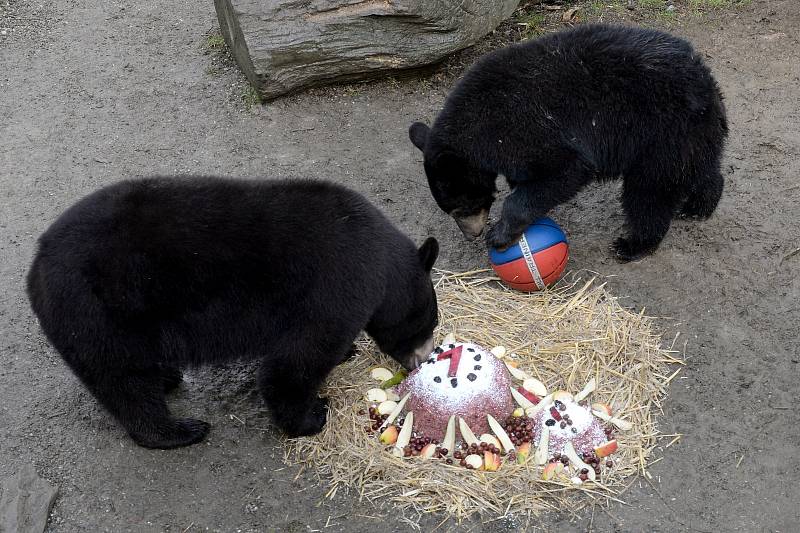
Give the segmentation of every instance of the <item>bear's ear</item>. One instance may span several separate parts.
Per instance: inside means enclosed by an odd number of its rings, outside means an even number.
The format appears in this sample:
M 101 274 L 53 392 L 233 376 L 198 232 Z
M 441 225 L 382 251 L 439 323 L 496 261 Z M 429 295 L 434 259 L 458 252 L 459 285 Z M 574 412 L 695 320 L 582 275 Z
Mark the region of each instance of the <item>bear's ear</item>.
M 426 271 L 430 271 L 432 268 L 438 256 L 439 250 L 439 246 L 438 241 L 434 238 L 429 236 L 418 250 L 418 255 L 422 264 Z
M 419 150 L 424 151 L 427 140 L 430 130 L 428 126 L 420 122 L 414 122 L 409 129 L 409 137 L 412 142 Z

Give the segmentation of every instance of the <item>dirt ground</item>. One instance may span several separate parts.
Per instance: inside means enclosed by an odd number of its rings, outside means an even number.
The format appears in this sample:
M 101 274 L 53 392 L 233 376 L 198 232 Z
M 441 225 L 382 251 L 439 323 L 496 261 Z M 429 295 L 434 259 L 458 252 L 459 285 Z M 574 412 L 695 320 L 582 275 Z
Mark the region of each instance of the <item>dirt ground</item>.
M 61 489 L 50 520 L 50 531 L 399 531 L 411 528 L 392 513 L 342 493 L 328 501 L 313 475 L 283 467 L 281 443 L 256 395 L 254 377 L 247 366 L 193 372 L 173 400 L 174 411 L 209 420 L 214 426 L 206 443 L 175 451 L 150 451 L 133 446 L 48 347 L 31 314 L 22 286 L 36 238 L 67 205 L 98 187 L 127 177 L 160 173 L 209 173 L 233 176 L 322 178 L 344 183 L 366 194 L 417 241 L 434 234 L 444 246 L 439 267 L 470 270 L 487 264 L 483 246 L 463 243 L 454 223 L 436 208 L 422 174 L 420 156 L 407 139 L 407 127 L 415 119 L 431 120 L 462 67 L 476 52 L 463 54 L 423 78 L 317 90 L 261 106 L 253 104 L 238 72 L 208 38 L 217 26 L 211 1 L 162 0 L 158 2 L 0 0 L 0 478 L 29 463 Z M 796 0 L 756 0 L 734 8 L 699 13 L 677 1 L 679 16 L 659 16 L 641 22 L 667 27 L 691 39 L 706 56 L 727 98 L 731 135 L 725 159 L 726 191 L 715 216 L 705 223 L 676 222 L 656 255 L 634 264 L 616 264 L 607 248 L 623 223 L 615 185 L 594 186 L 552 214 L 572 239 L 571 270 L 600 274 L 629 306 L 659 316 L 667 339 L 679 331 L 686 344 L 687 368 L 673 386 L 659 425 L 665 434 L 683 433 L 680 443 L 657 453 L 662 459 L 652 467 L 653 481 L 638 480 L 621 496 L 626 505 L 597 506 L 574 521 L 568 514 L 547 513 L 529 531 L 797 531 L 800 513 L 798 453 L 800 418 L 797 414 L 800 304 L 800 14 Z M 511 531 L 521 526 L 513 519 L 442 526 L 480 531 Z M 421 529 L 429 531 L 445 517 L 424 517 Z

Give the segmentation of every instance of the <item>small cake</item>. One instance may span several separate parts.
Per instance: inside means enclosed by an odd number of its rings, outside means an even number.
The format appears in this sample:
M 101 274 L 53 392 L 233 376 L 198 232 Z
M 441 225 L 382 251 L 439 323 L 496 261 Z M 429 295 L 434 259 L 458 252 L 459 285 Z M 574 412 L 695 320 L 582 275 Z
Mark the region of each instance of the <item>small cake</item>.
M 576 403 L 571 395 L 562 391 L 551 404 L 538 412 L 534 419 L 536 430 L 534 434 L 534 444 L 538 446 L 544 426 L 549 428 L 549 450 L 548 457 L 552 457 L 556 454 L 563 454 L 567 442 L 571 442 L 576 450 L 580 453 L 589 453 L 596 447 L 606 442 L 607 436 L 601 421 L 591 413 L 590 409 Z
M 410 393 L 405 410 L 414 413 L 414 426 L 416 433 L 434 439 L 442 439 L 450 416 L 462 417 L 476 435 L 490 432 L 486 415 L 491 415 L 498 420 L 504 420 L 513 412 L 515 405 L 510 392 L 511 378 L 504 363 L 482 347 L 471 343 L 451 343 L 437 347 L 427 360 L 411 373 L 397 388 L 400 396 Z

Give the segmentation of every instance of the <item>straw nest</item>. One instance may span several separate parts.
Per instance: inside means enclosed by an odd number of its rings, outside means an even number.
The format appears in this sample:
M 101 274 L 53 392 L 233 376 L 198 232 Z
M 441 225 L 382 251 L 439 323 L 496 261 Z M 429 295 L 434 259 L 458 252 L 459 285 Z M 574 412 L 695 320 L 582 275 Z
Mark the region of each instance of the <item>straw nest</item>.
M 679 373 L 682 356 L 670 347 L 665 348 L 649 317 L 626 310 L 600 284 L 577 282 L 539 293 L 526 294 L 506 289 L 484 271 L 457 274 L 442 271 L 437 284 L 440 318 L 437 339 L 452 331 L 458 340 L 474 342 L 487 347 L 502 345 L 515 355 L 520 368 L 544 382 L 550 390 L 563 389 L 576 393 L 594 376 L 598 387 L 589 400 L 609 403 L 616 415 L 633 423 L 633 430 L 616 432 L 620 448 L 613 456 L 615 466 L 603 472 L 602 483 L 572 485 L 568 480 L 542 481 L 540 468 L 531 461 L 521 465 L 505 462 L 498 472 L 473 471 L 438 460 L 396 458 L 379 443 L 376 435 L 365 432 L 369 415 L 361 414 L 369 405 L 363 398 L 364 392 L 375 385 L 368 372 L 375 364 L 398 370 L 397 363 L 378 352 L 374 344 L 366 338 L 357 342 L 357 355 L 334 370 L 322 392 L 330 398 L 329 422 L 318 436 L 288 440 L 285 461 L 315 470 L 321 482 L 329 484 L 328 498 L 343 490 L 378 504 L 393 503 L 406 517 L 428 513 L 444 513 L 460 521 L 479 513 L 485 518 L 511 515 L 530 518 L 549 508 L 576 513 L 586 506 L 620 501 L 622 491 L 635 480 L 634 473 L 648 477 L 647 468 L 660 435 L 653 417 L 665 396 L 667 384 Z

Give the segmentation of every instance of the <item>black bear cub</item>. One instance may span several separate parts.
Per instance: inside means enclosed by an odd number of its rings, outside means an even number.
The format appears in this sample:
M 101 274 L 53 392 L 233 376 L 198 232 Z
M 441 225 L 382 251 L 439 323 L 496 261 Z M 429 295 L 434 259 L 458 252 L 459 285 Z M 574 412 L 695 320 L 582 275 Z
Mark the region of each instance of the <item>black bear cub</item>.
M 483 231 L 496 192 L 495 179 L 501 173 L 513 190 L 503 203 L 501 218 L 488 230 L 487 244 L 504 248 L 517 240 L 527 225 L 570 198 L 593 179 L 623 177 L 622 202 L 630 232 L 615 241 L 614 248 L 619 259 L 629 261 L 651 253 L 657 248 L 675 215 L 706 219 L 714 211 L 724 188 L 719 164 L 728 130 L 721 92 L 700 55 L 684 40 L 656 30 L 608 25 L 586 25 L 494 51 L 481 58 L 463 77 L 450 94 L 431 128 L 415 122 L 408 131 L 413 144 L 424 152 L 424 166 L 433 196 L 441 208 L 455 218 L 467 238 L 477 238 Z
M 410 369 L 432 350 L 432 335 L 437 322 L 437 301 L 429 274 L 438 253 L 438 242 L 429 238 L 419 249 L 361 195 L 336 185 L 310 181 L 252 181 L 201 177 L 193 178 L 155 178 L 123 182 L 98 190 L 65 211 L 39 239 L 39 249 L 28 275 L 28 295 L 48 339 L 82 382 L 142 447 L 173 448 L 199 442 L 207 433 L 210 425 L 199 420 L 171 416 L 164 395 L 181 382 L 183 367 L 251 358 L 260 359 L 259 388 L 278 426 L 292 437 L 320 432 L 326 421 L 326 402 L 317 393 L 327 374 L 346 357 L 360 331 L 365 330 L 385 352 Z

